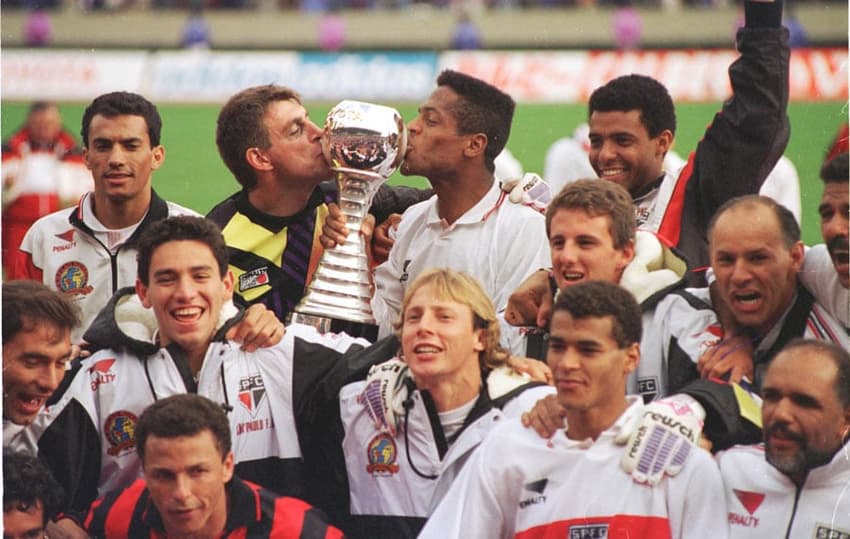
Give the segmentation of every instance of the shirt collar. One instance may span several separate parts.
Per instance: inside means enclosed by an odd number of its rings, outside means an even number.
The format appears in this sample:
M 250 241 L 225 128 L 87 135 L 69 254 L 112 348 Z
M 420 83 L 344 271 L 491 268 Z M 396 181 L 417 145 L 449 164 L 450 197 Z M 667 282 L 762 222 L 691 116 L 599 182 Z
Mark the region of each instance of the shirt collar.
M 503 199 L 500 184 L 494 180 L 489 190 L 478 202 L 451 225 L 452 228 L 459 224 L 473 224 L 485 220 L 494 209 L 500 204 Z M 430 225 L 444 223 L 443 219 L 439 216 L 437 209 L 438 203 L 438 197 L 435 196 L 428 213 L 427 222 Z

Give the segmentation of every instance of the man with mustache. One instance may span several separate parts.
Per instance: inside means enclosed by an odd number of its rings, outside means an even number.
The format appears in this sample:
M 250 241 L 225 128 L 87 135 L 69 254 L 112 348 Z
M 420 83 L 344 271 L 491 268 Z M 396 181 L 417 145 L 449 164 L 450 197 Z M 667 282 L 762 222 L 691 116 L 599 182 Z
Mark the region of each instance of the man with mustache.
M 717 455 L 717 459 L 724 482 L 731 537 L 736 539 L 772 537 L 847 537 L 850 527 L 850 451 L 850 355 L 838 346 L 820 341 L 798 339 L 788 344 L 773 360 L 766 372 L 762 388 L 764 402 L 762 407 L 763 445 L 734 447 Z
M 821 231 L 824 242 L 807 250 L 800 280 L 822 305 L 846 328 L 850 328 L 850 267 L 850 247 L 848 243 L 850 210 L 848 184 L 850 173 L 848 165 L 848 153 L 844 152 L 827 161 L 821 169 L 820 176 L 824 183 L 822 198 L 818 210 L 821 220 Z

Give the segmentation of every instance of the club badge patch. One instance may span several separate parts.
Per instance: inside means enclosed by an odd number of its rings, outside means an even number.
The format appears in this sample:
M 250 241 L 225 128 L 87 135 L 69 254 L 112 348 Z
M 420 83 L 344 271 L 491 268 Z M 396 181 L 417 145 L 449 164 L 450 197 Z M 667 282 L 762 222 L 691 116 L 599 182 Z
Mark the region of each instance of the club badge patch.
M 107 449 L 107 453 L 112 456 L 116 456 L 120 454 L 135 448 L 135 429 L 137 416 L 131 412 L 122 410 L 113 413 L 109 415 L 104 424 L 104 435 L 111 447 Z
M 60 267 L 55 276 L 55 285 L 58 290 L 65 293 L 73 295 L 86 295 L 92 292 L 93 287 L 88 285 L 89 274 L 86 266 L 79 262 L 75 261 L 71 261 L 64 264 Z
M 238 398 L 241 404 L 254 416 L 266 393 L 263 379 L 259 373 L 240 379 L 239 384 L 239 389 Z
M 239 278 L 239 291 L 242 292 L 265 285 L 269 285 L 269 276 L 267 267 L 262 267 L 242 274 Z
M 369 462 L 366 468 L 368 473 L 380 475 L 391 475 L 399 472 L 399 467 L 396 463 L 397 457 L 397 448 L 396 443 L 393 437 L 386 433 L 380 433 L 373 438 L 369 443 L 367 449 L 367 458 Z

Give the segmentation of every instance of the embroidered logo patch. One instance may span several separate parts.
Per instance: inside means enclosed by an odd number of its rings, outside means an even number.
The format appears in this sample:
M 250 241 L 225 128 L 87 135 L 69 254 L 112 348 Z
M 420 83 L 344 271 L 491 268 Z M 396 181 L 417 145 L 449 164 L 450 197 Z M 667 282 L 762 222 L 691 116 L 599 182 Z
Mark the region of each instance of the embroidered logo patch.
M 644 403 L 649 403 L 658 395 L 658 381 L 656 377 L 644 377 L 642 378 L 638 378 L 637 383 L 638 387 L 638 391 L 643 397 Z
M 399 472 L 399 467 L 396 463 L 397 457 L 397 447 L 394 438 L 388 434 L 384 433 L 380 433 L 373 438 L 369 443 L 367 449 L 367 458 L 369 462 L 366 468 L 368 473 L 380 475 L 391 475 Z
M 88 285 L 89 274 L 86 266 L 79 262 L 73 261 L 64 264 L 60 267 L 55 276 L 55 285 L 58 290 L 62 292 L 74 295 L 86 295 L 92 292 L 93 287 Z
M 96 391 L 101 385 L 110 383 L 114 381 L 116 376 L 111 370 L 112 367 L 116 360 L 115 358 L 112 358 L 99 361 L 87 370 L 91 377 L 91 387 L 92 391 Z
M 265 285 L 269 285 L 269 276 L 267 267 L 262 267 L 242 274 L 239 278 L 239 290 L 242 292 Z
M 818 524 L 813 538 L 818 539 L 850 539 L 850 532 L 822 524 Z
M 112 456 L 116 456 L 122 453 L 135 448 L 135 429 L 137 416 L 131 412 L 122 410 L 113 413 L 108 416 L 104 424 L 104 435 L 111 447 L 107 449 L 107 453 Z
M 240 379 L 239 384 L 239 390 L 238 397 L 243 406 L 254 416 L 266 393 L 263 379 L 259 373 Z

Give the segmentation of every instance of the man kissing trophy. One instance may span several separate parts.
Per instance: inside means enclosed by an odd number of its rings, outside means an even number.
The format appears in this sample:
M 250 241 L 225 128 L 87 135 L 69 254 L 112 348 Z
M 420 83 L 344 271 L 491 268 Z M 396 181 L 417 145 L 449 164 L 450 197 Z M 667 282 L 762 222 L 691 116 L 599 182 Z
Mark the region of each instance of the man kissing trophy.
M 336 176 L 339 195 L 339 205 L 346 218 L 349 233 L 344 243 L 325 250 L 305 295 L 290 315 L 290 322 L 312 325 L 322 332 L 337 332 L 344 331 L 350 335 L 364 337 L 373 342 L 377 336 L 377 328 L 371 308 L 372 290 L 369 263 L 364 239 L 360 234 L 360 229 L 378 189 L 401 164 L 407 145 L 407 132 L 401 115 L 393 108 L 345 99 L 328 112 L 322 144 L 325 156 Z

